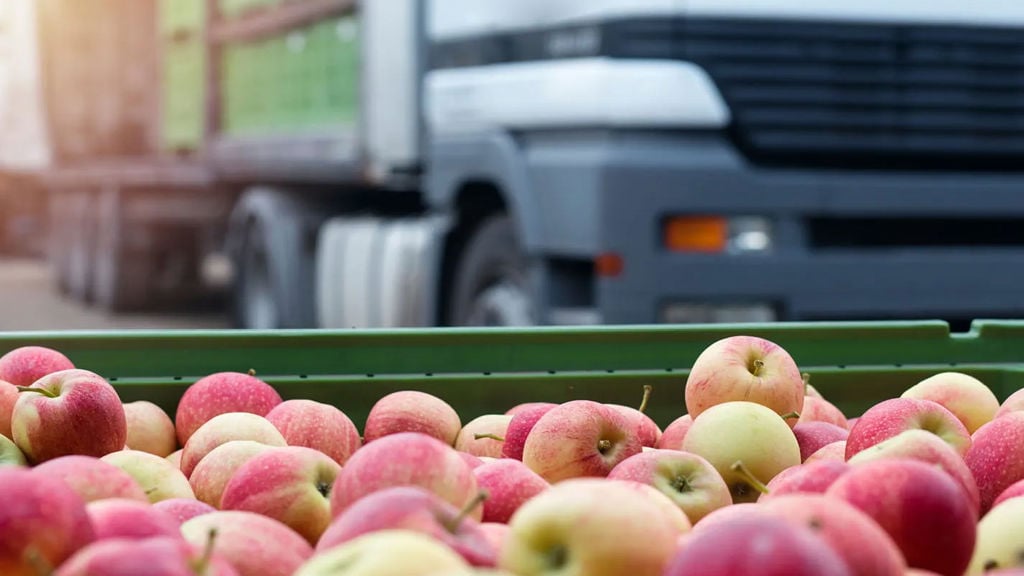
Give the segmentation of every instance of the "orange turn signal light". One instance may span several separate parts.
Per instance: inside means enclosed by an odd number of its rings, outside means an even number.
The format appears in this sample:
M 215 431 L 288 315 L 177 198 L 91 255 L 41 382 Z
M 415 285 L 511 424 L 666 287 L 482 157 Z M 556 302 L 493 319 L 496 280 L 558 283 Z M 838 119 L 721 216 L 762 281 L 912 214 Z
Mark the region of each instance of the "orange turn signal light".
M 728 225 L 725 218 L 714 216 L 677 216 L 667 220 L 664 230 L 664 244 L 669 250 L 681 252 L 721 252 L 725 251 L 728 239 Z
M 594 265 L 596 274 L 601 277 L 616 277 L 621 275 L 624 269 L 624 262 L 622 258 L 619 254 L 609 252 L 600 254 L 595 258 Z

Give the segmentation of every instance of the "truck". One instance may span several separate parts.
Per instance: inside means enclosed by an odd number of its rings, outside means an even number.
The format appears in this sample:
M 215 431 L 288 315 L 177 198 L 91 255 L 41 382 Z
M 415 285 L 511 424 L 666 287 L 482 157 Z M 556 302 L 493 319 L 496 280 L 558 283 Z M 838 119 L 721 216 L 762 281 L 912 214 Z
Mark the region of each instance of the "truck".
M 7 101 L 9 117 L 38 117 L 48 161 L 12 172 L 46 202 L 48 254 L 57 286 L 73 298 L 112 310 L 131 310 L 189 297 L 207 298 L 219 278 L 238 328 L 355 328 L 797 321 L 937 318 L 960 326 L 976 317 L 1016 317 L 1024 305 L 1024 51 L 1024 7 L 995 0 L 929 2 L 736 0 L 5 0 L 32 15 L 39 72 L 19 75 L 35 85 L 42 106 Z

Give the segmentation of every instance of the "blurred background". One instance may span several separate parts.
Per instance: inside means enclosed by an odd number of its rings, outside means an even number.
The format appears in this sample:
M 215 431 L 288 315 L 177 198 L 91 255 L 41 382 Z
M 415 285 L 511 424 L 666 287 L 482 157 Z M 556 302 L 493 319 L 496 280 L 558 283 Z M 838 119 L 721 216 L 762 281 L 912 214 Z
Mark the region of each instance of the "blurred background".
M 940 319 L 962 331 L 976 318 L 1019 318 L 1024 301 L 1024 3 L 983 0 L 415 0 L 0 0 L 0 330 L 136 328 L 356 328 L 458 325 L 502 326 L 847 320 Z

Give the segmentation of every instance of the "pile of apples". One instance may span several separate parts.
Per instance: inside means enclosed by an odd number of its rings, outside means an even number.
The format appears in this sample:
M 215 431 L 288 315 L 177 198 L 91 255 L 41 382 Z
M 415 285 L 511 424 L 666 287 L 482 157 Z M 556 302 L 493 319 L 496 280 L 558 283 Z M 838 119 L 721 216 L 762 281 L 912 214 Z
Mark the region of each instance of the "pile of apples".
M 351 419 L 336 406 L 302 399 L 286 400 L 253 373 L 227 372 L 208 375 L 187 388 L 173 417 L 146 401 L 123 403 L 108 381 L 48 347 L 23 347 L 0 357 L 0 572 L 4 576 L 466 576 L 470 575 L 631 576 L 739 575 L 838 576 L 1024 574 L 1024 390 L 1002 402 L 980 381 L 964 373 L 940 372 L 851 419 L 811 387 L 788 352 L 769 340 L 739 334 L 710 344 L 696 360 L 680 394 L 688 411 L 663 430 L 644 413 L 650 386 L 639 409 L 578 399 L 561 404 L 527 403 L 465 422 L 443 398 L 409 390 L 383 396 L 373 405 L 361 434 Z

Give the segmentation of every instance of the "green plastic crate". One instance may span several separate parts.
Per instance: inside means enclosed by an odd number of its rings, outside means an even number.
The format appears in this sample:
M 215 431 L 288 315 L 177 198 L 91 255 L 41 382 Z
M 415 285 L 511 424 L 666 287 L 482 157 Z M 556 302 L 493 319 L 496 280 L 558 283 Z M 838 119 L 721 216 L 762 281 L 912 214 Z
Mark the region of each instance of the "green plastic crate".
M 175 41 L 165 42 L 163 64 L 163 102 L 161 143 L 163 149 L 174 151 L 188 151 L 197 149 L 201 146 L 204 134 L 205 101 L 205 53 L 202 41 L 198 38 L 191 38 L 183 42 Z
M 285 398 L 309 398 L 340 406 L 360 427 L 374 401 L 394 390 L 414 389 L 436 394 L 451 403 L 464 419 L 505 410 L 523 401 L 561 402 L 581 398 L 637 406 L 645 383 L 655 386 L 647 413 L 663 427 L 685 412 L 684 386 L 688 370 L 699 353 L 717 339 L 734 334 L 754 334 L 773 340 L 789 351 L 817 389 L 852 417 L 876 402 L 896 396 L 918 381 L 939 371 L 957 370 L 973 375 L 989 385 L 1001 400 L 1024 385 L 1024 322 L 976 321 L 970 334 L 950 334 L 947 323 L 937 322 L 803 323 L 757 325 L 652 326 L 504 329 L 417 329 L 390 331 L 227 331 L 28 333 L 0 333 L 0 354 L 22 345 L 44 345 L 63 351 L 79 367 L 92 370 L 111 380 L 125 401 L 145 399 L 156 402 L 172 413 L 183 390 L 198 378 L 214 372 L 255 370 L 258 376 L 275 386 Z
M 205 20 L 205 0 L 160 0 L 160 29 L 163 36 L 168 37 L 184 34 L 194 35 L 198 36 L 198 32 L 203 31 Z

